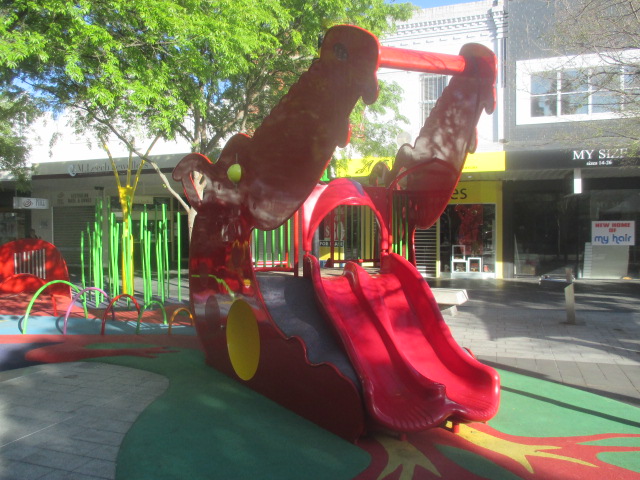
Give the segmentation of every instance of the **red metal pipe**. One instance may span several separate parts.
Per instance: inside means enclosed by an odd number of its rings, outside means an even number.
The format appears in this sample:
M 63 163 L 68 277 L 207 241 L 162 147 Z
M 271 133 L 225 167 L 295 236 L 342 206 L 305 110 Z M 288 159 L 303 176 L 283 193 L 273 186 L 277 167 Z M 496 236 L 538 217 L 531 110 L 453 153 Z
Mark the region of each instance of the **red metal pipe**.
M 467 65 L 466 59 L 462 56 L 419 51 L 412 50 L 393 47 L 380 46 L 380 67 L 414 71 L 447 75 L 458 75 L 463 73 Z

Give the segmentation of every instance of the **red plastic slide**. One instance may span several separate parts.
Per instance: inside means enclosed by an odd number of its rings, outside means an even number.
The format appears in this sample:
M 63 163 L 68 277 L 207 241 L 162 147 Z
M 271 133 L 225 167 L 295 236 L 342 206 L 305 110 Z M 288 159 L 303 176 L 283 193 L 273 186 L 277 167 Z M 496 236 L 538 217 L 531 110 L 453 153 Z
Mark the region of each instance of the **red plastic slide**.
M 362 383 L 366 407 L 373 420 L 382 426 L 398 432 L 414 432 L 440 426 L 448 419 L 458 422 L 486 421 L 496 414 L 499 403 L 499 376 L 495 370 L 479 362 L 454 341 L 427 283 L 410 263 L 396 254 L 383 256 L 380 274 L 369 275 L 363 268 L 352 262 L 347 263 L 343 276 L 322 278 L 316 257 L 305 256 L 321 308 L 341 339 Z

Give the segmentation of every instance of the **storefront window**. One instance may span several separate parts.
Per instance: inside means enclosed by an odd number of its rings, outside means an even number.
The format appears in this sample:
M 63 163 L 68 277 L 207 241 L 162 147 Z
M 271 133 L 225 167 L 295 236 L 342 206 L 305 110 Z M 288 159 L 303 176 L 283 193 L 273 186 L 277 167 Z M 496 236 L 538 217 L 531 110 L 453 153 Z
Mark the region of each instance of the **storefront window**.
M 494 204 L 458 204 L 448 206 L 440 219 L 440 256 L 442 272 L 450 272 L 455 275 L 462 274 L 485 274 L 494 275 L 496 264 L 495 234 L 496 208 Z
M 640 219 L 640 190 L 595 190 L 580 194 L 547 193 L 525 192 L 513 196 L 514 243 L 514 266 L 516 275 L 563 275 L 569 267 L 578 278 L 621 278 L 627 276 L 638 278 L 640 268 L 639 249 L 636 241 Z M 630 228 L 635 230 L 632 244 L 592 242 L 592 230 L 597 223 L 606 221 L 624 224 L 623 232 L 627 236 Z M 616 228 L 612 223 L 609 228 Z

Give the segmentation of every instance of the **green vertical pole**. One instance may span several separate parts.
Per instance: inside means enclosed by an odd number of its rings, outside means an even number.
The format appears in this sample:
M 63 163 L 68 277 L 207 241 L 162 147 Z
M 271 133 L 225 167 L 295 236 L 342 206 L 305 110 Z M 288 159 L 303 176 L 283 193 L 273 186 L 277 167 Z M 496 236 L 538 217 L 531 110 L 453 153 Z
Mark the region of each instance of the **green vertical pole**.
M 367 230 L 369 219 L 368 213 L 369 213 L 368 209 L 362 208 L 360 211 L 360 221 L 359 225 L 360 239 L 360 244 L 362 252 L 360 257 L 364 260 L 369 258 L 368 251 L 369 253 L 369 239 L 367 235 Z
M 98 237 L 97 233 L 95 229 L 95 221 L 94 224 L 94 229 L 92 232 L 93 239 L 92 243 L 92 247 L 91 257 L 93 265 L 93 273 L 94 273 L 92 282 L 95 287 L 99 288 L 98 283 L 99 271 L 97 259 L 97 241 Z M 94 290 L 93 292 L 94 296 L 94 300 L 97 306 L 100 302 L 98 291 Z
M 130 295 L 134 295 L 135 289 L 133 271 L 133 258 L 132 243 L 133 239 L 131 214 L 128 214 L 126 219 L 123 219 L 123 232 L 122 236 L 123 244 L 122 253 L 123 257 L 123 278 L 126 278 L 126 283 L 128 288 L 125 292 L 123 287 L 123 293 L 126 293 Z
M 279 250 L 278 259 L 281 266 L 282 262 L 282 261 L 284 257 L 284 238 L 286 225 L 286 221 L 279 229 Z
M 140 214 L 139 237 L 140 265 L 142 274 L 142 284 L 144 304 L 148 303 L 147 299 L 146 270 L 146 263 L 147 261 L 145 253 L 144 242 L 144 235 L 145 225 L 144 211 Z
M 158 257 L 158 267 L 159 265 L 158 277 L 160 281 L 158 288 L 160 295 L 161 300 L 163 303 L 165 298 L 164 271 L 164 258 L 163 251 L 163 247 L 164 239 L 163 241 L 164 232 L 162 228 L 162 222 L 161 220 L 157 222 L 158 229 L 157 231 L 156 246 L 156 250 Z
M 163 282 L 164 278 L 162 268 L 162 259 L 161 246 L 162 242 L 161 238 L 161 229 L 159 228 L 158 211 L 157 205 L 155 205 L 155 241 L 156 267 L 157 293 L 160 297 L 162 302 L 164 302 L 164 287 Z
M 170 280 L 169 251 L 168 244 L 170 231 L 170 227 L 167 218 L 167 211 L 166 204 L 163 203 L 162 208 L 163 225 L 164 235 L 163 234 L 164 242 L 163 244 L 164 254 L 165 282 L 166 282 L 166 293 L 167 299 L 170 295 Z
M 145 296 L 145 303 L 148 303 L 151 299 L 153 294 L 152 292 L 151 269 L 151 256 L 150 245 L 151 233 L 149 227 L 148 213 L 147 206 L 144 205 L 143 215 L 144 219 L 142 226 L 143 228 L 143 237 L 141 240 L 143 243 L 143 255 L 145 258 L 145 265 L 143 273 L 143 277 Z
M 140 217 L 140 247 L 141 265 L 142 283 L 144 303 L 147 304 L 148 302 L 148 293 L 147 274 L 146 276 L 148 259 L 146 249 L 146 205 L 144 205 Z
M 121 279 L 120 272 L 120 264 L 119 260 L 120 256 L 120 247 L 121 225 L 115 217 L 115 214 L 113 214 L 114 218 L 114 222 L 113 243 L 114 250 L 112 255 L 112 259 L 114 266 L 114 286 L 115 288 L 114 297 L 119 295 L 121 291 L 120 284 Z
M 144 303 L 147 304 L 148 302 L 148 296 L 147 267 L 148 259 L 146 249 L 146 205 L 144 205 L 143 210 L 140 215 L 139 236 L 141 264 L 142 286 Z
M 131 295 L 135 295 L 135 288 L 134 265 L 133 239 L 132 225 L 133 226 L 131 214 L 129 214 L 129 219 L 128 223 L 129 227 L 128 241 L 127 243 L 128 253 L 127 257 L 128 261 L 127 265 L 130 282 L 131 290 Z
M 403 213 L 405 205 L 403 197 L 400 197 L 400 205 L 398 223 L 398 234 L 400 242 L 399 245 L 399 254 L 404 256 L 405 240 L 403 233 L 404 217 Z
M 271 266 L 272 268 L 274 265 L 274 230 L 270 230 L 268 235 L 269 237 L 269 252 L 270 256 Z
M 98 239 L 98 209 L 99 201 L 97 197 L 94 206 L 94 210 L 93 229 L 92 233 L 93 237 L 93 241 L 92 260 L 94 264 L 94 271 L 93 286 L 100 288 L 99 283 L 99 266 L 97 261 Z M 101 304 L 100 299 L 98 291 L 94 289 L 94 298 L 96 303 L 96 307 L 100 302 Z
M 149 213 L 145 204 L 144 211 L 144 247 L 145 255 L 147 258 L 147 269 L 146 273 L 147 289 L 148 301 L 150 301 L 153 296 L 153 283 L 151 277 L 152 264 L 151 259 L 151 230 L 149 227 Z
M 397 239 L 396 225 L 397 211 L 397 197 L 393 194 L 392 201 L 392 229 L 393 239 L 392 246 L 394 253 L 397 253 L 397 247 L 396 249 Z
M 81 281 L 83 289 L 87 288 L 86 287 L 85 271 L 84 250 L 84 231 L 81 231 L 80 246 L 80 250 L 81 272 Z
M 116 272 L 114 269 L 113 258 L 113 253 L 114 247 L 113 243 L 114 225 L 114 213 L 109 211 L 109 218 L 108 227 L 109 235 L 108 239 L 109 257 L 109 292 L 112 298 L 115 298 L 116 284 L 117 281 Z
M 290 226 L 288 238 L 289 243 L 290 261 L 290 266 L 293 267 L 296 263 L 296 257 L 299 253 L 295 251 L 296 240 L 295 239 L 299 232 L 296 229 L 297 220 L 296 213 L 290 221 Z
M 113 274 L 112 251 L 112 218 L 110 208 L 108 203 L 107 205 L 107 217 L 108 221 L 107 228 L 108 232 L 107 243 L 108 253 L 107 272 L 109 287 L 109 292 L 112 298 L 114 297 L 113 292 L 114 292 L 113 283 Z
M 101 197 L 96 200 L 95 211 L 95 224 L 94 229 L 96 238 L 95 239 L 96 250 L 95 255 L 96 267 L 97 273 L 95 286 L 104 291 L 104 276 L 103 253 L 103 217 L 102 212 L 103 206 Z M 103 295 L 98 291 L 96 291 L 98 300 L 97 305 L 103 302 Z
M 144 207 L 144 226 L 143 236 L 144 248 L 143 252 L 145 259 L 144 275 L 145 293 L 145 303 L 149 302 L 152 296 L 152 284 L 150 276 L 151 268 L 150 243 L 151 234 L 149 228 L 148 217 L 148 213 L 146 205 Z
M 177 273 L 178 295 L 178 302 L 182 302 L 181 287 L 181 215 L 178 210 L 176 221 L 176 234 L 177 234 L 176 238 L 177 248 Z
M 394 252 L 400 255 L 402 254 L 401 250 L 401 246 L 400 227 L 399 229 L 401 214 L 401 201 L 400 197 L 396 196 L 395 199 L 395 209 L 394 213 L 395 229 L 395 245 Z
M 129 290 L 130 286 L 128 272 L 128 231 L 127 220 L 123 214 L 122 226 L 121 243 L 121 249 L 122 281 L 123 282 L 122 291 L 123 294 L 132 294 Z
M 355 243 L 356 235 L 357 233 L 355 228 L 356 224 L 356 217 L 357 211 L 355 206 L 347 206 L 346 209 L 348 214 L 351 235 L 349 237 L 349 243 L 350 243 L 349 247 L 351 251 L 351 255 L 357 259 L 357 255 L 354 255 Z
M 159 259 L 158 258 L 158 226 L 157 209 L 157 205 L 154 205 L 154 232 L 155 243 L 154 247 L 155 257 L 156 279 L 156 293 L 159 297 L 160 293 L 159 289 L 160 281 L 159 271 L 160 269 L 158 263 Z
M 393 199 L 394 203 L 393 214 L 393 220 L 394 242 L 394 251 L 395 253 L 399 253 L 398 248 L 398 240 L 399 242 L 398 235 L 398 226 L 397 228 L 398 220 L 398 198 L 395 194 Z
M 257 267 L 258 255 L 258 229 L 254 229 L 252 236 L 252 239 L 253 265 L 255 269 Z
M 100 246 L 99 253 L 100 280 L 100 287 L 104 292 L 105 286 L 105 280 L 104 261 L 103 263 L 104 255 L 104 220 L 103 209 L 104 207 L 102 197 L 99 200 L 99 242 Z M 100 299 L 104 300 L 103 296 L 100 292 Z
M 409 229 L 409 199 L 405 197 L 405 210 L 404 223 L 405 243 L 405 259 L 409 259 L 410 255 L 411 241 Z
M 81 273 L 81 279 L 83 290 L 86 288 L 85 267 L 84 250 L 84 231 L 81 231 L 80 246 Z M 86 311 L 86 292 L 82 297 L 83 305 Z
M 121 245 L 120 250 L 121 272 L 122 284 L 122 294 L 129 294 L 128 285 L 129 282 L 127 270 L 127 230 L 126 219 L 123 212 L 122 224 L 122 228 L 120 241 Z
M 88 261 L 87 260 L 88 268 L 88 272 L 87 276 L 89 283 L 93 283 L 93 257 L 92 259 L 93 252 L 92 239 L 92 235 L 89 222 L 87 224 L 86 229 L 87 239 Z
M 293 265 L 293 254 L 291 246 L 291 233 L 293 222 L 292 218 L 290 218 L 287 223 L 287 228 L 285 240 L 286 249 L 288 254 L 288 261 L 289 259 L 287 266 L 290 267 Z
M 115 221 L 115 213 L 111 212 L 109 216 L 109 258 L 110 274 L 109 272 L 110 280 L 110 294 L 113 299 L 116 295 L 117 297 L 118 283 L 119 280 L 117 274 L 117 270 L 114 264 L 114 256 L 116 249 L 114 242 L 114 236 L 116 228 Z
M 375 220 L 371 210 L 366 208 L 367 216 L 367 229 L 368 235 L 367 239 L 368 243 L 367 246 L 368 258 L 373 259 L 375 255 L 374 256 L 374 251 L 375 247 L 374 246 L 377 240 L 375 233 Z

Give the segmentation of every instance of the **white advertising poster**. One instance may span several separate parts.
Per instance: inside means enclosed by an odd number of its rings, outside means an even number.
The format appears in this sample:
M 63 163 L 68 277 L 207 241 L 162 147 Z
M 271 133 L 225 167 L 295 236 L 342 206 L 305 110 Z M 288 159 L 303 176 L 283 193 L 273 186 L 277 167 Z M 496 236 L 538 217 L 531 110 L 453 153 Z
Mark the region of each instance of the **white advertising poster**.
M 635 221 L 592 221 L 592 244 L 602 246 L 606 245 L 617 246 L 635 246 Z

